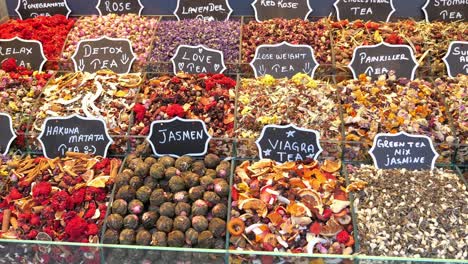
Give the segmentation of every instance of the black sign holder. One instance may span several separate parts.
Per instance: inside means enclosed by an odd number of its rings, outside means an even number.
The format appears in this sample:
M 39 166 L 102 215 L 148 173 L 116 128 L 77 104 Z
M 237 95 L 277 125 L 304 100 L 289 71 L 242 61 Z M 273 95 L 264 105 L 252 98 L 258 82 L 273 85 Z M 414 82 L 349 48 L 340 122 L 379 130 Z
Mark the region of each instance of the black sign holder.
M 217 15 L 217 17 L 212 16 L 213 19 L 201 19 L 210 21 L 214 20 L 223 21 L 228 21 L 230 17 L 234 10 L 233 10 L 229 4 L 229 0 L 196 0 L 177 0 L 177 4 L 176 8 L 173 13 L 177 18 L 179 21 L 185 19 L 197 19 L 197 16 L 191 17 L 193 16 L 189 16 L 185 17 L 181 15 L 183 14 L 179 14 L 181 6 L 183 8 L 184 4 L 205 6 L 211 4 L 215 4 L 211 2 L 222 2 L 220 3 L 215 3 L 224 5 L 224 7 L 228 9 L 228 13 L 224 15 L 220 15 L 220 12 L 212 11 L 213 15 Z M 182 4 L 181 1 L 186 2 Z
M 22 6 L 22 2 L 25 2 L 25 0 L 18 0 L 18 3 L 16 8 L 15 11 L 22 20 L 29 18 L 33 18 L 39 16 L 40 14 L 35 15 L 31 12 L 26 9 Z M 67 3 L 67 0 L 55 0 L 54 2 L 64 2 L 64 7 L 53 7 L 49 9 L 53 10 L 56 9 L 56 11 L 51 13 L 53 15 L 57 14 L 61 14 L 67 17 L 68 18 L 72 11 L 69 7 Z M 44 4 L 44 2 L 51 2 L 53 1 L 46 1 L 40 0 L 35 4 Z M 26 5 L 28 1 L 32 1 L 30 0 L 26 0 Z M 29 16 L 26 14 L 30 12 Z M 43 9 L 47 10 L 47 7 Z M 22 15 L 25 14 L 25 16 Z M 62 12 L 65 11 L 67 12 Z
M 36 49 L 36 51 L 31 51 L 31 55 L 25 54 L 27 55 L 10 55 L 12 56 L 6 55 L 4 56 L 0 55 L 0 63 L 9 58 L 15 58 L 19 65 L 18 61 L 23 61 L 27 64 L 29 63 L 32 69 L 35 70 L 42 71 L 43 66 L 48 61 L 44 53 L 42 43 L 36 40 L 27 40 L 17 37 L 9 39 L 0 39 L 0 46 L 4 47 L 6 45 L 11 41 L 11 47 L 16 48 L 20 47 L 21 42 L 26 43 L 31 43 L 37 45 L 37 46 L 30 45 L 32 49 Z M 2 43 L 6 43 L 3 46 Z
M 454 55 L 453 52 L 455 48 L 464 46 L 465 47 L 464 52 L 468 51 L 468 41 L 453 41 L 449 46 L 449 48 L 446 55 L 443 59 L 444 62 L 447 68 L 447 72 L 449 76 L 453 78 L 460 74 L 468 75 L 468 55 Z M 461 57 L 465 57 L 467 59 L 465 62 L 461 62 Z
M 289 13 L 287 9 L 282 9 L 279 7 L 263 7 L 264 10 L 257 10 L 262 9 L 261 5 L 257 9 L 257 5 L 264 1 L 261 0 L 255 0 L 251 5 L 253 8 L 255 14 L 255 18 L 257 22 L 261 22 L 267 20 L 275 18 L 283 18 L 290 19 L 299 18 L 307 21 L 308 16 L 314 11 L 310 5 L 309 0 L 295 0 L 295 2 L 302 2 L 303 8 L 299 7 L 295 10 L 291 10 Z
M 121 14 L 125 14 L 134 13 L 139 15 L 140 17 L 144 7 L 140 0 L 98 0 L 98 2 L 96 6 L 96 8 L 98 11 L 100 16 L 106 15 L 112 13 Z M 126 12 L 123 11 L 119 12 L 107 12 L 107 11 L 103 13 L 101 5 L 106 3 L 107 2 L 127 3 L 133 4 L 132 5 L 132 11 Z
M 435 6 L 434 0 L 428 0 L 422 8 L 425 18 L 426 22 L 431 23 L 429 22 L 438 21 L 450 22 L 457 21 L 464 21 L 464 22 L 468 21 L 468 4 L 464 3 L 465 7 L 461 7 L 463 4 L 446 7 L 444 8 L 442 4 L 439 3 L 440 7 Z M 449 12 L 460 14 L 463 16 L 459 17 L 444 19 L 440 17 L 444 11 L 444 15 L 449 15 Z
M 185 45 L 179 45 L 174 55 L 171 59 L 173 66 L 174 75 L 181 71 L 192 74 L 207 73 L 223 73 L 227 69 L 224 62 L 224 55 L 222 51 L 217 50 L 206 47 L 202 45 L 193 46 Z M 181 61 L 185 53 L 194 54 L 198 53 L 199 54 L 203 54 L 203 56 L 207 56 L 211 55 L 214 59 L 214 62 L 209 63 L 205 61 L 201 62 L 192 61 L 187 64 Z M 206 72 L 187 71 L 183 71 L 188 65 L 192 65 L 192 68 L 197 68 L 195 67 L 200 66 L 206 69 L 211 69 Z
M 11 145 L 17 136 L 16 135 L 14 129 L 13 131 L 12 119 L 10 115 L 5 113 L 0 113 L 0 125 L 3 125 L 6 121 L 8 128 L 7 130 L 5 127 L 0 127 L 1 130 L 2 128 L 2 132 L 0 135 L 0 146 L 5 147 L 3 153 L 0 153 L 0 155 L 6 155 L 8 152 Z M 2 149 L 1 147 L 0 150 Z
M 340 11 L 339 5 L 342 4 L 346 4 L 342 2 L 344 0 L 338 0 L 332 5 L 334 5 L 336 12 L 338 21 L 339 20 L 346 20 L 344 19 L 355 20 L 359 19 L 366 20 L 371 20 L 378 21 L 382 19 L 370 19 L 361 17 L 357 15 L 351 16 L 353 15 L 343 16 L 343 15 Z M 396 10 L 393 3 L 393 0 L 389 0 L 390 2 L 390 11 L 388 15 L 385 20 L 385 22 L 389 22 L 391 18 L 392 15 Z M 365 5 L 369 5 L 372 3 L 362 3 Z M 358 5 L 359 5 L 359 3 L 353 3 L 351 4 Z M 381 12 L 377 12 L 377 15 L 380 15 Z M 377 4 L 381 4 L 379 3 L 374 3 Z

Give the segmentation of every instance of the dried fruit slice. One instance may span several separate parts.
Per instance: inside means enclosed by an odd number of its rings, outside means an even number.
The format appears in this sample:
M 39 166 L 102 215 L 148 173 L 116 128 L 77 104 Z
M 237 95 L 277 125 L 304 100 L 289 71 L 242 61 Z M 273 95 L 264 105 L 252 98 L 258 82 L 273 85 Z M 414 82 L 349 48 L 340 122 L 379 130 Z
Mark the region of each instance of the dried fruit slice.
M 268 213 L 267 207 L 266 203 L 259 199 L 254 198 L 250 198 L 245 200 L 240 201 L 239 205 L 239 209 L 244 210 L 254 210 L 260 215 L 265 218 Z
M 302 202 L 311 210 L 317 209 L 321 215 L 323 212 L 323 202 L 319 193 L 314 190 L 310 189 L 304 189 L 306 190 L 302 190 L 298 193 L 301 198 L 301 202 Z
M 296 162 L 284 162 L 286 163 L 280 164 L 275 166 L 275 168 L 282 170 L 293 170 L 295 168 L 296 164 Z
M 110 177 L 111 176 L 100 176 L 96 178 L 87 183 L 87 186 L 91 187 L 100 188 L 105 188 L 106 184 Z
M 269 185 L 267 186 L 265 186 L 260 189 L 260 199 L 266 203 L 269 204 L 274 204 L 279 194 L 277 191 L 273 190 L 271 186 Z
M 329 237 L 332 237 L 339 233 L 339 232 L 343 230 L 343 228 L 336 220 L 334 216 L 332 216 L 327 222 L 325 226 L 322 226 L 322 228 L 320 234 L 321 235 Z
M 328 160 L 326 160 L 321 168 L 322 170 L 330 173 L 337 172 L 341 167 L 341 161 L 339 160 L 334 161 Z
M 291 202 L 287 207 L 287 212 L 293 216 L 298 217 L 306 216 L 311 217 L 312 215 L 311 211 L 307 206 L 302 203 L 296 202 Z
M 271 222 L 274 226 L 278 226 L 284 222 L 284 221 L 281 215 L 277 212 L 271 212 L 267 217 Z

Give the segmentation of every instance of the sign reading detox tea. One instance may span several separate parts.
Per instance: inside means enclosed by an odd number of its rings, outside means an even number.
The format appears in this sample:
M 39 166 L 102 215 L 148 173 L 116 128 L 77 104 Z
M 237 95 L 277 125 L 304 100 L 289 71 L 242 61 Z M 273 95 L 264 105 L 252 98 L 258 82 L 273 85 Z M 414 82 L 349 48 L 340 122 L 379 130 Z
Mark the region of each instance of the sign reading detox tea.
M 428 0 L 425 4 L 422 9 L 424 13 L 427 22 L 438 21 L 452 22 L 455 21 L 468 21 L 468 0 Z
M 443 59 L 446 65 L 449 77 L 455 77 L 460 74 L 468 75 L 468 41 L 455 41 L 450 44 L 448 51 L 446 55 Z
M 322 151 L 322 149 L 319 142 L 320 136 L 318 131 L 301 128 L 297 127 L 294 125 L 281 126 L 275 125 L 269 125 L 264 127 L 260 136 L 256 142 L 259 152 L 260 159 L 271 159 L 281 163 L 289 161 L 295 161 L 309 159 L 316 159 Z
M 255 0 L 252 4 L 255 14 L 255 19 L 259 22 L 275 18 L 294 19 L 301 19 L 306 20 L 310 13 L 313 11 L 309 4 L 309 0 Z
M 404 132 L 401 132 L 397 134 L 377 134 L 374 140 L 373 146 L 369 152 L 373 159 L 377 169 L 401 169 L 403 168 L 411 170 L 432 170 L 438 155 L 434 148 L 431 140 L 429 137 L 420 135 L 411 135 Z
M 68 117 L 55 117 L 46 119 L 42 127 L 42 132 L 38 138 L 43 148 L 44 156 L 50 159 L 58 157 L 64 157 L 67 152 L 74 152 L 106 157 L 108 148 L 113 143 L 108 133 L 105 122 L 101 119 L 85 118 L 77 115 L 73 115 Z
M 396 10 L 393 4 L 393 0 L 337 0 L 334 4 L 337 14 L 338 20 L 343 20 L 347 19 L 351 21 L 357 20 L 372 21 L 384 21 L 388 22 L 393 14 Z
M 415 79 L 415 74 L 418 64 L 412 49 L 406 45 L 393 45 L 382 42 L 381 44 L 366 46 L 359 46 L 355 48 L 351 62 L 348 66 L 351 70 L 355 79 L 358 79 L 360 74 L 365 74 L 375 80 L 381 75 L 388 75 L 393 74 L 400 78 L 407 78 L 411 80 Z
M 226 68 L 224 62 L 224 57 L 222 52 L 218 50 L 211 49 L 201 45 L 196 46 L 180 45 L 177 49 L 176 53 L 171 60 L 173 65 L 174 73 L 183 72 L 192 74 L 211 73 L 220 73 L 224 72 Z
M 198 156 L 205 155 L 208 149 L 208 145 L 211 138 L 203 121 L 199 120 L 194 120 L 182 119 L 178 117 L 172 118 L 174 119 L 163 121 L 155 121 L 151 124 L 150 133 L 147 139 L 151 146 L 155 155 L 160 156 L 169 155 L 175 157 L 179 157 L 185 155 Z
M 8 152 L 11 144 L 14 140 L 16 138 L 16 134 L 14 132 L 12 125 L 12 119 L 10 115 L 4 113 L 0 113 L 0 155 L 6 155 Z
M 15 58 L 17 66 L 29 67 L 34 70 L 42 71 L 42 66 L 46 63 L 47 59 L 43 52 L 43 47 L 41 42 L 34 40 L 26 40 L 16 37 L 15 38 L 4 40 L 6 39 L 0 39 L 0 62 L 2 62 L 6 59 L 11 58 Z
M 96 8 L 101 16 L 104 16 L 110 14 L 116 14 L 120 15 L 127 14 L 136 14 L 140 15 L 144 7 L 140 1 L 141 0 L 99 0 Z
M 257 47 L 254 59 L 250 64 L 254 71 L 257 78 L 268 74 L 276 78 L 290 78 L 299 73 L 305 73 L 313 78 L 316 69 L 319 65 L 314 57 L 314 53 L 311 47 L 306 45 L 293 45 L 283 41 L 282 43 L 273 45 L 261 45 Z
M 228 0 L 177 0 L 177 6 L 174 14 L 179 20 L 190 19 L 198 19 L 208 21 L 224 21 L 228 20 L 230 16 L 233 11 L 229 4 Z
M 18 4 L 15 10 L 21 19 L 25 19 L 32 18 L 39 16 L 52 16 L 58 14 L 64 15 L 68 18 L 69 14 L 71 13 L 71 9 L 69 8 L 66 0 L 18 0 Z
M 136 56 L 133 52 L 132 43 L 127 39 L 121 39 L 105 37 L 102 37 L 98 39 L 81 40 L 78 44 L 75 52 L 72 57 L 75 67 L 75 71 L 89 72 L 93 73 L 103 69 L 108 69 L 119 74 L 129 73 Z

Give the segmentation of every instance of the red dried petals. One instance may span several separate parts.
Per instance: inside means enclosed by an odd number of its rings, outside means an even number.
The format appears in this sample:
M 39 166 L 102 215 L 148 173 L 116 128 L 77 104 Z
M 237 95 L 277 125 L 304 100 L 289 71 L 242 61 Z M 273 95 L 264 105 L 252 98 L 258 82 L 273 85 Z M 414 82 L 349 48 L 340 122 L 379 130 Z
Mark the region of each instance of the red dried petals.
M 73 208 L 73 204 L 71 200 L 71 198 L 66 191 L 59 191 L 52 196 L 51 203 L 53 209 L 57 211 L 64 211 L 65 209 L 69 209 Z
M 318 222 L 316 222 L 310 226 L 310 232 L 316 235 L 319 235 L 321 231 L 322 227 L 320 223 Z
M 5 71 L 6 72 L 13 72 L 17 70 L 17 68 L 16 59 L 12 58 L 7 58 L 9 59 L 4 60 L 1 65 L 1 69 Z
M 166 113 L 170 118 L 177 116 L 181 118 L 185 116 L 185 111 L 181 105 L 177 104 L 170 104 L 166 109 Z
M 65 228 L 65 232 L 69 237 L 69 241 L 73 241 L 80 242 L 82 239 L 84 235 L 85 237 L 88 230 L 88 225 L 86 221 L 80 217 L 76 216 L 67 223 L 66 224 Z
M 84 200 L 86 192 L 86 188 L 81 188 L 75 191 L 71 194 L 71 201 L 76 205 L 81 204 Z
M 12 188 L 9 195 L 8 195 L 10 199 L 11 200 L 15 200 L 23 198 L 23 195 L 17 190 L 19 189 L 13 188 Z
M 348 232 L 344 230 L 340 232 L 336 235 L 336 240 L 340 243 L 344 244 L 348 242 L 350 238 L 350 236 Z
M 146 108 L 141 104 L 136 104 L 133 109 L 133 110 L 135 113 L 136 120 L 139 122 L 143 121 L 144 118 L 146 113 Z
M 52 190 L 52 187 L 50 183 L 46 182 L 41 182 L 37 184 L 36 184 L 33 189 L 33 195 L 34 200 L 40 201 L 44 200 L 48 198 Z

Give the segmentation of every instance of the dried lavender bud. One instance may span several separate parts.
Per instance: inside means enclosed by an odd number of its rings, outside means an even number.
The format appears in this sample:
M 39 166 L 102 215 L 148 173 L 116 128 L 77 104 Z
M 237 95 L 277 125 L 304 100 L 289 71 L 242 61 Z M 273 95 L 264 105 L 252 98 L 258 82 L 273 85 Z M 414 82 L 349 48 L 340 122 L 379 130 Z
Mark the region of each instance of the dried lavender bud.
M 116 199 L 118 200 L 113 201 L 112 206 L 112 213 L 115 214 L 119 214 L 123 216 L 125 216 L 127 213 L 128 204 L 125 200 L 121 199 Z
M 178 216 L 174 219 L 173 228 L 175 230 L 179 230 L 183 232 L 185 232 L 189 227 L 190 229 L 191 224 L 190 220 L 188 217 L 184 216 Z
M 140 201 L 135 199 L 131 201 L 128 206 L 128 212 L 132 214 L 136 214 L 137 215 L 142 213 L 144 209 L 144 204 Z
M 228 183 L 226 180 L 217 178 L 219 179 L 217 179 L 214 180 L 214 192 L 220 196 L 221 197 L 228 197 L 230 190 L 230 188 Z
M 224 249 L 225 247 L 225 240 L 223 238 L 219 238 L 215 240 L 214 247 L 216 249 Z
M 216 168 L 217 176 L 221 178 L 226 178 L 230 169 L 231 165 L 230 163 L 226 161 L 222 161 Z
M 167 245 L 167 237 L 165 232 L 158 231 L 158 232 L 153 233 L 152 238 L 152 240 L 151 245 L 153 246 L 166 247 Z
M 219 238 L 225 235 L 226 229 L 226 222 L 223 220 L 219 218 L 214 218 L 210 221 L 208 229 L 214 236 Z
M 188 203 L 184 202 L 180 202 L 176 204 L 175 211 L 175 215 L 179 216 L 180 215 L 189 216 L 191 212 L 191 207 Z
M 149 231 L 143 230 L 139 230 L 136 236 L 136 244 L 139 245 L 146 246 L 150 245 L 150 244 L 152 240 L 152 236 Z
M 185 183 L 185 186 L 188 188 L 194 187 L 200 185 L 200 177 L 198 174 L 190 172 L 183 174 L 183 179 Z
M 164 202 L 160 207 L 160 208 L 159 212 L 161 216 L 174 217 L 175 213 L 175 204 L 171 202 Z
M 158 180 L 156 180 L 152 177 L 146 177 L 144 181 L 144 185 L 149 187 L 151 190 L 155 189 L 158 185 Z
M 119 231 L 123 226 L 123 217 L 119 214 L 112 214 L 107 217 L 106 222 L 107 226 L 112 229 Z
M 139 219 L 137 215 L 130 214 L 130 215 L 125 216 L 124 221 L 124 227 L 127 229 L 136 229 L 138 227 L 139 223 Z
M 196 231 L 201 232 L 205 230 L 207 230 L 209 224 L 207 218 L 203 216 L 194 216 L 192 219 L 192 226 Z
M 153 157 L 148 157 L 143 161 L 150 166 L 150 167 L 157 162 L 157 161 L 158 160 Z
M 136 193 L 136 198 L 142 202 L 145 203 L 148 201 L 151 195 L 152 191 L 150 187 L 146 186 L 143 186 L 139 188 Z
M 183 232 L 177 230 L 169 233 L 168 237 L 167 242 L 170 247 L 181 247 L 184 245 L 185 241 L 185 236 Z
M 175 163 L 175 159 L 169 156 L 164 156 L 159 158 L 158 162 L 164 165 L 165 167 L 166 168 L 173 167 Z
M 198 186 L 190 188 L 189 193 L 189 198 L 193 201 L 195 201 L 202 198 L 205 190 L 206 189 L 202 186 Z
M 204 231 L 200 233 L 198 237 L 198 247 L 203 248 L 213 248 L 214 246 L 215 240 L 212 233 L 209 231 Z
M 162 164 L 158 162 L 153 164 L 150 169 L 150 176 L 156 180 L 163 179 L 165 175 L 165 171 L 166 169 L 163 164 Z
M 170 167 L 166 169 L 165 174 L 165 178 L 168 180 L 172 178 L 173 176 L 177 176 L 180 175 L 181 172 L 176 168 L 174 167 Z
M 215 217 L 220 218 L 225 220 L 227 216 L 227 210 L 228 210 L 226 205 L 222 203 L 219 203 L 213 207 L 212 212 L 213 217 Z
M 182 192 L 178 192 L 174 194 L 174 202 L 183 202 L 187 203 L 189 201 L 189 197 L 187 192 L 185 191 L 180 191 Z
M 138 176 L 135 176 L 130 179 L 129 184 L 133 189 L 138 190 L 142 185 L 143 187 L 143 179 Z
M 191 170 L 192 172 L 198 174 L 196 175 L 202 176 L 204 175 L 206 170 L 205 165 L 203 161 L 195 161 L 192 165 Z
M 185 190 L 186 186 L 183 178 L 179 176 L 173 176 L 169 181 L 169 188 L 170 188 L 172 192 L 176 192 L 180 191 Z
M 131 245 L 135 244 L 135 230 L 131 229 L 125 229 L 120 233 L 119 238 L 120 244 L 125 245 Z
M 209 154 L 205 156 L 204 161 L 206 167 L 211 169 L 215 169 L 220 163 L 220 157 L 214 154 Z
M 199 199 L 194 202 L 192 206 L 192 215 L 195 216 L 203 216 L 207 215 L 208 210 L 208 206 L 207 202 L 204 201 Z
M 183 156 L 179 158 L 175 161 L 175 166 L 179 171 L 183 172 L 189 170 L 190 167 L 193 161 L 193 160 L 191 157 L 187 156 Z
M 207 169 L 205 173 L 205 176 L 211 177 L 213 179 L 217 178 L 217 174 L 216 170 L 212 169 Z
M 150 200 L 150 204 L 155 206 L 159 206 L 161 205 L 168 200 L 166 197 L 165 193 L 163 189 L 156 189 L 151 193 Z
M 160 216 L 156 224 L 156 228 L 160 231 L 162 231 L 168 233 L 172 230 L 173 226 L 173 221 L 171 218 L 164 216 Z
M 210 185 L 213 184 L 213 178 L 209 176 L 204 176 L 200 178 L 200 185 L 206 188 Z
M 203 200 L 213 205 L 216 204 L 220 203 L 221 199 L 215 192 L 207 191 L 209 192 L 205 192 L 203 196 Z
M 154 228 L 159 217 L 158 213 L 153 211 L 148 211 L 150 212 L 145 212 L 142 216 L 141 220 L 143 227 L 149 230 L 149 229 Z
M 119 242 L 119 232 L 116 230 L 111 229 L 107 229 L 104 235 L 103 239 L 103 243 L 106 244 L 118 244 Z
M 136 171 L 135 170 L 138 164 L 144 163 L 144 161 L 140 158 L 136 158 L 131 160 L 128 162 L 128 168 L 132 170 L 132 171 Z
M 119 188 L 125 185 L 128 185 L 129 183 L 129 181 L 132 175 L 125 171 L 120 173 L 115 177 L 115 181 L 114 179 L 117 188 Z
M 127 185 L 120 187 L 117 193 L 115 198 L 118 199 L 122 199 L 128 202 L 129 202 L 134 199 L 135 199 L 135 195 L 136 193 L 135 189 L 128 185 Z
M 142 178 L 148 175 L 150 169 L 150 165 L 144 162 L 141 162 L 137 164 L 136 167 L 134 171 L 136 175 L 142 177 Z
M 193 246 L 197 244 L 198 240 L 199 233 L 194 229 L 193 228 L 189 228 L 185 233 L 186 243 Z

